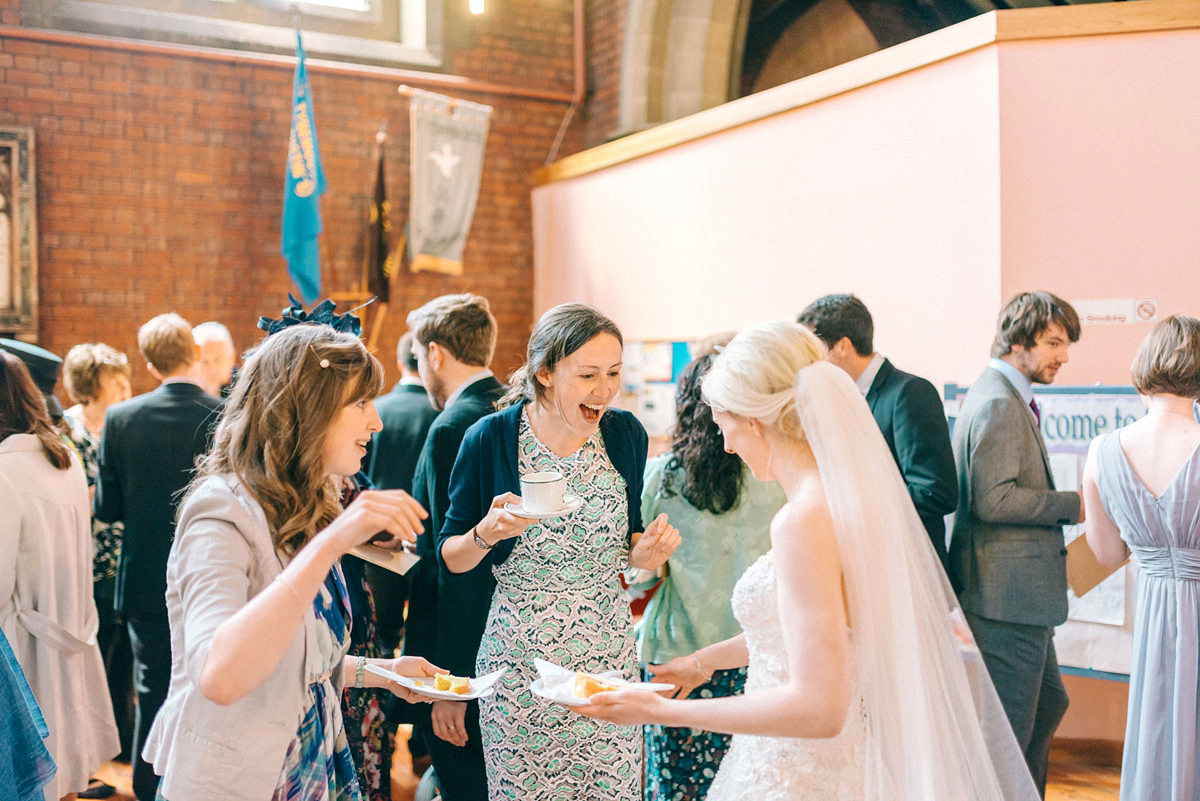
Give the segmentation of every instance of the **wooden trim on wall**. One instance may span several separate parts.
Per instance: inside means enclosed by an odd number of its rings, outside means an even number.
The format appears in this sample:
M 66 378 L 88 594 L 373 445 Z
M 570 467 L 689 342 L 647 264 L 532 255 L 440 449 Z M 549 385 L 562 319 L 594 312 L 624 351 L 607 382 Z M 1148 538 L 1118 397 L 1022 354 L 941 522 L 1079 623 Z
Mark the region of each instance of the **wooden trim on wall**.
M 574 154 L 534 172 L 534 185 L 539 186 L 578 177 L 792 110 L 999 42 L 1192 29 L 1200 28 L 1200 4 L 1194 0 L 1133 0 L 1125 1 L 993 11 L 786 84 L 753 94 Z
M 214 61 L 227 64 L 275 67 L 291 71 L 295 68 L 296 58 L 291 56 L 141 40 L 16 26 L 0 26 L 0 39 L 8 38 L 55 44 L 161 55 L 178 58 Z M 556 91 L 504 85 L 453 75 L 406 69 L 363 65 L 322 59 L 306 58 L 306 66 L 310 73 L 328 73 L 452 90 L 569 104 L 582 95 L 584 82 L 580 75 L 583 67 L 575 66 L 575 87 L 570 91 Z M 576 35 L 578 39 L 581 23 L 576 22 Z

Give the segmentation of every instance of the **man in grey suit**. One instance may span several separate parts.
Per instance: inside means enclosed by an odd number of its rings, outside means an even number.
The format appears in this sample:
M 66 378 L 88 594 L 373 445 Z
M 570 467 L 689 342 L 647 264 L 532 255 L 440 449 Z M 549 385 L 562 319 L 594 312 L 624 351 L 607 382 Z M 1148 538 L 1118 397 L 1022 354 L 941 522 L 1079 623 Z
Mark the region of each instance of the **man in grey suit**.
M 1026 292 L 1013 297 L 1000 312 L 989 365 L 968 392 L 954 426 L 952 442 L 958 470 L 959 501 L 951 537 L 949 557 L 951 579 L 1034 780 L 1044 797 L 1048 756 L 1053 735 L 1068 706 L 1053 643 L 1054 627 L 1065 621 L 1068 609 L 1063 525 L 1083 522 L 1083 509 L 1079 492 L 1055 490 L 1046 448 L 1040 430 L 1040 412 L 1033 395 L 1033 383 L 1050 384 L 1068 357 L 1068 347 L 1081 336 L 1077 312 L 1065 301 L 1047 292 Z
M 801 312 L 797 319 L 821 339 L 829 351 L 829 361 L 848 373 L 863 393 L 899 469 L 918 514 L 944 568 L 947 560 L 944 517 L 955 510 L 958 494 L 955 465 L 941 399 L 936 389 L 929 381 L 895 368 L 889 360 L 873 350 L 873 320 L 865 304 L 856 295 L 834 294 L 819 298 Z

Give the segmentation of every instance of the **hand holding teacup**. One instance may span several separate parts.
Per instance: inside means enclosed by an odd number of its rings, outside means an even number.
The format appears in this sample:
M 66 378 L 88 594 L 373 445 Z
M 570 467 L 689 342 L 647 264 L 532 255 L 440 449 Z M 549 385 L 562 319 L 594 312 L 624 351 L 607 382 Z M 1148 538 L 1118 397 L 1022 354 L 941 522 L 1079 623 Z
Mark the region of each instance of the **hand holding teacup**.
M 486 515 L 471 531 L 489 547 L 501 541 L 519 536 L 528 526 L 534 523 L 535 519 L 522 517 L 505 507 L 519 508 L 522 501 L 521 497 L 509 492 L 495 497 Z

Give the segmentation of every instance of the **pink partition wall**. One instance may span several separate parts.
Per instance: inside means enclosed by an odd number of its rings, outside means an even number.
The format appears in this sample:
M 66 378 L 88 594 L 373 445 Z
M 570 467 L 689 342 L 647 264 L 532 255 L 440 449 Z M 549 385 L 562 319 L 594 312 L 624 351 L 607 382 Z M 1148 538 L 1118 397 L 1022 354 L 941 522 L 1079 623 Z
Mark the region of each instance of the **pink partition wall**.
M 821 73 L 570 158 L 534 191 L 535 312 L 569 299 L 592 302 L 614 315 L 631 339 L 687 339 L 769 318 L 792 317 L 808 301 L 827 292 L 852 291 L 863 297 L 877 319 L 877 347 L 905 367 L 936 382 L 971 382 L 987 358 L 995 314 L 1003 299 L 1021 289 L 1046 288 L 1072 299 L 1158 298 L 1164 312 L 1200 310 L 1200 283 L 1192 278 L 1200 243 L 1196 206 L 1200 186 L 1200 5 L 1161 0 L 993 13 Z M 1147 325 L 1090 326 L 1061 380 L 1066 383 L 1125 382 L 1128 362 Z M 1116 16 L 1119 12 L 1153 20 L 1141 30 Z M 1079 36 L 1080 30 L 1136 31 Z M 1167 26 L 1152 11 L 1172 11 Z
M 575 179 L 543 186 L 534 192 L 536 302 L 539 310 L 567 299 L 586 299 L 614 315 L 630 339 L 689 339 L 771 318 L 792 317 L 813 298 L 836 290 L 860 293 L 876 314 L 881 344 L 910 368 L 949 377 L 973 372 L 972 353 L 960 362 L 953 343 L 930 328 L 932 320 L 953 330 L 987 333 L 991 326 L 971 310 L 993 306 L 1000 290 L 999 167 L 995 52 L 979 51 L 945 62 Z
M 852 291 L 863 297 L 876 319 L 876 347 L 904 367 L 936 382 L 970 384 L 986 361 L 996 312 L 1004 299 L 1023 289 L 1044 288 L 1092 306 L 1151 299 L 1160 313 L 1200 313 L 1200 6 L 1192 0 L 1142 0 L 992 13 L 821 73 L 571 157 L 543 172 L 534 194 L 535 312 L 571 299 L 594 303 L 616 318 L 630 340 L 685 340 L 771 318 L 790 318 L 810 300 L 828 292 Z M 1151 324 L 1087 325 L 1059 384 L 1127 383 L 1130 358 Z M 1074 704 L 1058 735 L 1119 740 L 1123 735 L 1127 684 L 1069 675 Z M 1102 641 L 1128 643 L 1129 622 Z M 1070 622 L 1084 638 L 1101 624 Z
M 1001 286 L 1004 296 L 1038 284 L 1053 287 L 1070 299 L 1151 299 L 1159 302 L 1160 316 L 1172 313 L 1200 314 L 1200 73 L 1200 29 L 1000 43 Z M 1128 383 L 1128 363 L 1150 324 L 1088 326 L 1060 380 L 1071 384 Z

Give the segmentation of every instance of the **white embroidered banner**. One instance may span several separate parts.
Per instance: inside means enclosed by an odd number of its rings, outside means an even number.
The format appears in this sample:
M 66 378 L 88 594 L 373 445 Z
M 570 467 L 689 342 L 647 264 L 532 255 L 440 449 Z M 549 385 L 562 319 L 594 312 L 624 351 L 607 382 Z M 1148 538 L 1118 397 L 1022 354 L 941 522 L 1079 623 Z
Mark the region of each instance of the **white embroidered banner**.
M 491 111 L 491 107 L 418 90 L 410 90 L 410 164 L 411 186 L 408 243 L 411 271 L 430 270 L 456 275 L 462 274 L 462 254 L 473 217 L 481 180 L 485 145 Z

